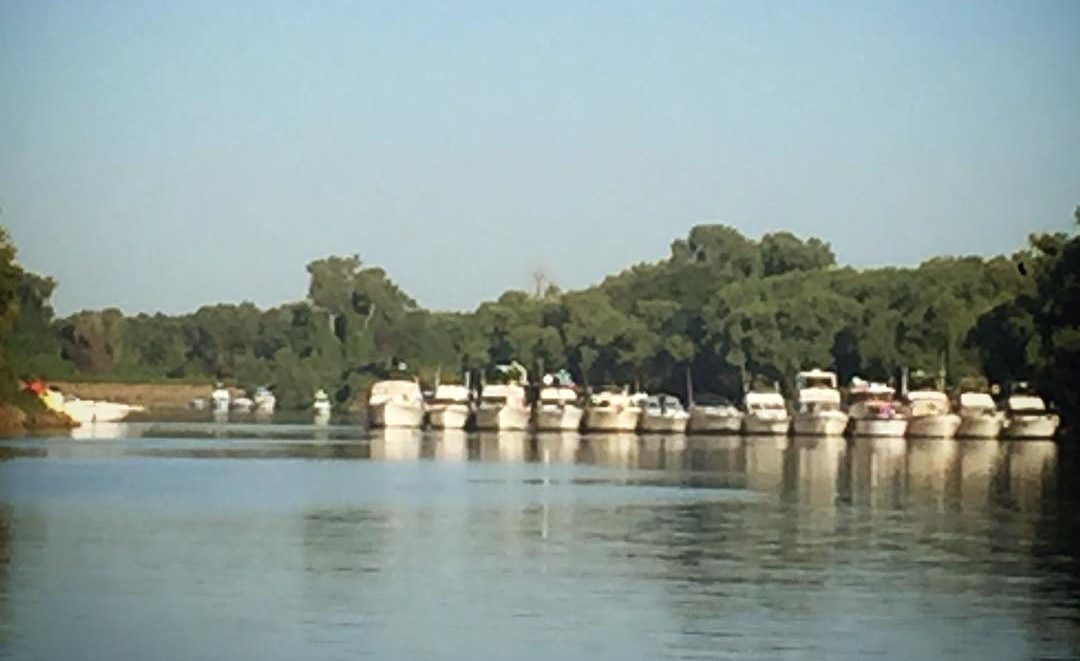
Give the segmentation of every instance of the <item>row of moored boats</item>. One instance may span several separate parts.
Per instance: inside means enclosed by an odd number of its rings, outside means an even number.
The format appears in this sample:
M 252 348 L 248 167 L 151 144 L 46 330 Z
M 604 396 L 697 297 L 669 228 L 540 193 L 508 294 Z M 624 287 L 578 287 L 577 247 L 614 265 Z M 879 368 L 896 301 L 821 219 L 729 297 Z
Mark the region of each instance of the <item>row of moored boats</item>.
M 833 371 L 813 370 L 796 375 L 796 397 L 790 406 L 779 392 L 747 392 L 741 408 L 720 400 L 702 399 L 685 407 L 675 395 L 632 393 L 627 389 L 606 388 L 584 397 L 572 383 L 561 383 L 548 377 L 532 399 L 525 383 L 485 384 L 477 394 L 463 385 L 439 384 L 427 398 L 414 380 L 399 379 L 380 381 L 373 385 L 368 402 L 370 422 L 377 427 L 454 429 L 623 432 L 672 433 L 787 434 L 828 436 L 848 434 L 887 437 L 1048 438 L 1054 435 L 1060 422 L 1038 395 L 1014 392 L 1000 409 L 988 392 L 961 392 L 955 404 L 943 390 L 915 389 L 899 398 L 893 386 L 854 380 L 844 399 Z

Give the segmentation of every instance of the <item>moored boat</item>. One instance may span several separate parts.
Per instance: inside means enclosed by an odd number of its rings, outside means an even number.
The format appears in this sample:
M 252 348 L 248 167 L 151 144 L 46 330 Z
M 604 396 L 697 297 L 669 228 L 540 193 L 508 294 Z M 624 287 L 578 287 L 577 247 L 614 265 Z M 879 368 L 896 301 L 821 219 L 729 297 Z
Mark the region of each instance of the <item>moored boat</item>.
M 843 435 L 849 420 L 848 416 L 841 408 L 841 397 L 838 386 L 836 373 L 820 370 L 811 370 L 804 372 L 800 372 L 796 377 L 797 400 L 795 413 L 792 417 L 792 430 L 795 435 L 836 436 Z
M 267 387 L 261 386 L 256 389 L 253 397 L 253 401 L 256 414 L 265 415 L 269 415 L 273 413 L 276 407 L 276 396 Z
M 316 424 L 328 424 L 331 413 L 331 402 L 326 392 L 319 388 L 314 395 L 314 401 L 312 407 Z
M 535 409 L 535 426 L 538 431 L 575 431 L 579 429 L 584 415 L 584 409 L 577 404 L 579 396 L 574 388 L 562 385 L 549 385 L 541 388 Z
M 1056 432 L 1060 422 L 1058 415 L 1047 410 L 1045 403 L 1041 397 L 1033 394 L 1012 394 L 1007 400 L 1005 413 L 1006 417 L 1001 436 L 1010 439 L 1045 439 L 1052 438 Z
M 520 384 L 488 384 L 483 387 L 475 416 L 477 430 L 528 430 L 531 411 L 526 401 L 526 391 Z
M 212 392 L 210 398 L 212 411 L 216 413 L 227 413 L 229 409 L 231 396 L 229 390 L 219 382 L 216 387 Z
M 959 397 L 959 407 L 960 423 L 955 436 L 962 438 L 973 438 L 994 439 L 1000 435 L 1004 420 L 1004 416 L 998 409 L 993 399 L 989 393 L 981 392 L 962 392 Z
M 688 431 L 692 433 L 736 434 L 741 433 L 744 413 L 728 401 L 714 396 L 704 395 L 694 401 L 689 408 Z
M 431 428 L 448 430 L 453 429 L 463 429 L 467 424 L 472 412 L 469 389 L 462 385 L 450 384 L 440 384 L 436 388 L 432 398 L 426 405 Z
M 124 419 L 132 413 L 145 411 L 145 407 L 115 402 L 98 400 L 85 400 L 65 397 L 59 409 L 61 411 L 80 424 L 117 422 Z
M 952 412 L 948 397 L 944 392 L 928 389 L 910 391 L 907 396 L 907 410 L 908 422 L 906 433 L 908 437 L 937 438 L 950 438 L 954 437 L 961 423 L 960 415 Z
M 373 426 L 389 428 L 419 428 L 422 424 L 424 411 L 422 394 L 419 385 L 414 381 L 402 379 L 378 381 L 372 387 L 368 402 L 370 421 Z
M 609 388 L 593 395 L 589 400 L 585 413 L 584 424 L 586 431 L 623 432 L 632 432 L 636 430 L 642 413 L 639 396 L 630 395 L 625 389 L 617 390 Z
M 674 433 L 682 433 L 686 431 L 689 420 L 689 415 L 685 410 L 677 397 L 668 394 L 652 395 L 645 400 L 639 423 L 640 430 L 647 432 Z
M 790 426 L 790 417 L 784 400 L 781 394 L 777 392 L 751 392 L 747 393 L 744 400 L 746 412 L 743 422 L 743 431 L 748 434 L 761 435 L 786 435 Z
M 903 437 L 907 427 L 907 420 L 894 401 L 895 389 L 885 384 L 858 382 L 853 380 L 854 385 L 849 390 L 850 402 L 848 412 L 850 419 L 849 427 L 855 436 L 891 437 Z

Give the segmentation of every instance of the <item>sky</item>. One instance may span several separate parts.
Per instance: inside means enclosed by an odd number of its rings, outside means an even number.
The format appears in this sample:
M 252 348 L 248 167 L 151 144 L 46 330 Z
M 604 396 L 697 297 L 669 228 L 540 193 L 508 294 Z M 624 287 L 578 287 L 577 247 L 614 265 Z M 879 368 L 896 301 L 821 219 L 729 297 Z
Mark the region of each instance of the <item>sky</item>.
M 778 229 L 829 241 L 841 263 L 857 266 L 914 265 L 934 255 L 1012 253 L 1032 231 L 1070 231 L 1080 184 L 1080 1 L 633 2 L 553 2 L 140 1 L 0 0 L 0 224 L 10 230 L 25 268 L 57 278 L 57 313 L 116 306 L 127 312 L 186 312 L 205 304 L 250 300 L 264 307 L 305 297 L 308 261 L 333 254 L 358 254 L 366 264 L 379 265 L 423 306 L 468 310 L 510 288 L 529 288 L 531 272 L 541 268 L 562 288 L 583 288 L 634 263 L 665 258 L 671 242 L 699 223 L 723 222 L 754 238 Z

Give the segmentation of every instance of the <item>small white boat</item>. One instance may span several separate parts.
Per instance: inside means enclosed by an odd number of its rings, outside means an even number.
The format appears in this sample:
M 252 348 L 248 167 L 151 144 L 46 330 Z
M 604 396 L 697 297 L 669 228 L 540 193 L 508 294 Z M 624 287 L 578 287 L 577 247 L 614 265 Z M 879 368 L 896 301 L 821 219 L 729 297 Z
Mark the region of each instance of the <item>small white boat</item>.
M 944 392 L 928 389 L 910 391 L 907 396 L 908 405 L 907 409 L 908 423 L 906 432 L 908 437 L 929 438 L 950 438 L 954 437 L 961 423 L 961 417 L 957 414 L 952 412 L 948 397 Z
M 314 401 L 312 407 L 314 414 L 316 424 L 326 424 L 330 419 L 332 406 L 327 394 L 324 390 L 320 389 L 314 394 Z
M 531 410 L 526 401 L 526 393 L 523 386 L 515 384 L 490 384 L 483 387 L 475 416 L 476 428 L 482 430 L 527 430 L 529 426 Z
M 632 396 L 624 389 L 618 391 L 608 390 L 597 393 L 590 397 L 585 413 L 584 424 L 586 431 L 625 432 L 632 432 L 636 430 L 643 410 L 640 405 L 641 396 Z
M 645 402 L 639 425 L 640 431 L 667 433 L 682 433 L 686 431 L 690 417 L 683 407 L 679 399 L 671 395 L 662 394 L 648 397 Z
M 1000 435 L 1004 420 L 1004 416 L 997 408 L 990 394 L 983 392 L 962 392 L 959 398 L 959 406 L 960 424 L 956 433 L 956 437 L 967 438 L 995 439 Z
M 253 397 L 253 401 L 256 414 L 265 415 L 269 415 L 273 413 L 276 407 L 276 397 L 268 388 L 259 386 L 256 390 Z
M 1060 422 L 1058 415 L 1048 411 L 1042 398 L 1031 394 L 1014 394 L 1007 399 L 1005 424 L 1001 436 L 1010 439 L 1045 439 L 1052 438 L 1056 432 Z
M 843 436 L 850 418 L 841 408 L 841 398 L 836 373 L 820 370 L 810 370 L 796 375 L 796 387 L 798 394 L 795 411 L 792 421 L 793 433 L 797 435 L 830 436 Z
M 904 437 L 908 422 L 894 400 L 895 389 L 885 384 L 861 382 L 853 379 L 853 385 L 849 391 L 849 406 L 850 426 L 853 434 L 857 436 L 886 437 Z
M 448 384 L 436 386 L 433 397 L 426 405 L 431 427 L 436 429 L 453 430 L 463 429 L 467 424 L 472 411 L 470 403 L 470 394 L 468 388 L 462 385 Z
M 403 380 L 388 380 L 376 382 L 372 387 L 368 402 L 370 421 L 373 426 L 389 428 L 418 428 L 422 426 L 424 411 L 422 391 L 416 381 Z
M 791 420 L 784 400 L 781 394 L 777 392 L 748 392 L 745 397 L 746 414 L 743 421 L 744 433 L 758 435 L 787 435 Z
M 585 410 L 577 404 L 579 395 L 573 387 L 559 385 L 550 385 L 541 388 L 535 410 L 535 426 L 538 431 L 575 431 L 580 429 Z
M 231 401 L 230 406 L 233 411 L 240 413 L 250 413 L 254 405 L 254 401 L 252 399 L 245 396 L 240 396 Z
M 216 388 L 212 391 L 210 399 L 212 411 L 216 413 L 227 413 L 229 409 L 231 397 L 228 389 L 219 383 Z
M 736 406 L 722 399 L 705 395 L 691 404 L 689 408 L 688 431 L 694 433 L 739 434 L 742 429 L 744 414 Z

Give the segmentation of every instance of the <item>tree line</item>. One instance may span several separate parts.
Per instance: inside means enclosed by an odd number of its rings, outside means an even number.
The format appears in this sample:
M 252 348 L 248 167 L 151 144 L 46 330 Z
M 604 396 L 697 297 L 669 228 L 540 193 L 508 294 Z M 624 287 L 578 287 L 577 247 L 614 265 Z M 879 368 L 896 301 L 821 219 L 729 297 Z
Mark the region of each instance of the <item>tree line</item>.
M 844 383 L 854 376 L 886 380 L 899 366 L 944 373 L 953 387 L 966 378 L 981 377 L 997 384 L 1029 379 L 1068 414 L 1077 410 L 1080 339 L 1080 239 L 1073 233 L 1033 234 L 1028 245 L 1009 256 L 932 258 L 913 268 L 855 268 L 838 266 L 828 243 L 777 231 L 754 240 L 725 225 L 700 225 L 672 244 L 667 259 L 635 265 L 587 289 L 565 292 L 552 285 L 542 292 L 509 291 L 467 313 L 424 310 L 380 268 L 363 263 L 358 256 L 331 256 L 308 264 L 309 284 L 306 300 L 262 310 L 251 303 L 210 305 L 184 315 L 126 315 L 117 309 L 91 310 L 56 319 L 49 301 L 56 281 L 21 269 L 6 234 L 0 242 L 0 365 L 8 382 L 20 377 L 138 380 L 222 380 L 245 387 L 271 384 L 283 407 L 308 407 L 315 389 L 325 388 L 341 406 L 357 400 L 368 385 L 404 363 L 425 382 L 457 380 L 462 373 L 517 359 L 534 374 L 566 368 L 583 384 L 622 383 L 685 395 L 688 368 L 696 390 L 739 398 L 745 385 L 758 381 L 790 389 L 795 372 L 815 366 L 835 369 Z

